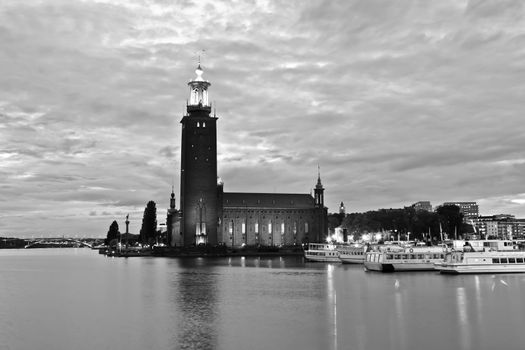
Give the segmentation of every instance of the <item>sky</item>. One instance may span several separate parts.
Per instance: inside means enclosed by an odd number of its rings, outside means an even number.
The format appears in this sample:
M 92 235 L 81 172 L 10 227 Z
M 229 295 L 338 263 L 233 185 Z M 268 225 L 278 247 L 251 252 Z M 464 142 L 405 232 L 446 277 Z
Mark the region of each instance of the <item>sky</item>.
M 181 122 L 189 94 L 188 82 L 194 78 L 199 55 L 205 78 L 210 81 L 209 96 L 218 117 L 218 171 L 227 192 L 310 193 L 317 182 L 319 166 L 328 212 L 336 212 L 342 200 L 347 213 L 408 206 L 418 201 L 429 201 L 435 206 L 447 201 L 477 201 L 482 215 L 509 214 L 525 219 L 525 2 L 518 0 L 447 0 L 435 1 L 397 0 L 175 1 L 117 0 L 1 0 L 0 11 L 0 236 L 53 236 L 104 237 L 114 219 L 125 232 L 125 215 L 130 214 L 130 232 L 138 234 L 147 201 L 156 201 L 158 223 L 164 222 L 173 185 L 179 207 Z

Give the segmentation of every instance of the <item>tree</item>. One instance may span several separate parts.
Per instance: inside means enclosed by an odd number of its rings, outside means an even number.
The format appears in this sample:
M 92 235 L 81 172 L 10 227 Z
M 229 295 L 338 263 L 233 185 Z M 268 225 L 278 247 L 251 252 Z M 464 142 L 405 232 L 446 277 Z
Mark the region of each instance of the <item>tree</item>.
M 144 211 L 141 230 L 140 231 L 140 241 L 142 245 L 153 245 L 155 241 L 155 236 L 157 227 L 156 212 L 156 205 L 154 201 L 149 201 Z
M 411 239 L 426 240 L 430 238 L 436 239 L 439 235 L 439 225 L 438 214 L 425 211 L 417 211 L 410 207 L 406 207 L 401 209 L 382 209 L 360 213 L 353 213 L 346 215 L 342 223 L 342 227 L 347 229 L 349 233 L 358 236 L 364 233 L 385 232 L 391 233 L 389 239 L 397 239 L 399 234 L 399 239 L 406 239 L 409 231 Z
M 120 237 L 119 227 L 117 221 L 113 221 L 109 228 L 105 242 L 105 245 L 110 246 L 113 240 L 118 239 L 119 235 Z
M 336 213 L 338 214 L 329 214 L 328 217 L 328 227 L 330 231 L 331 232 L 332 232 L 338 227 L 341 225 L 344 215 L 342 214 Z
M 456 239 L 456 233 L 461 233 L 462 226 L 463 222 L 463 214 L 461 214 L 459 206 L 453 205 L 446 205 L 438 208 L 437 213 L 439 217 L 439 222 L 441 223 L 443 231 L 447 233 L 449 238 Z

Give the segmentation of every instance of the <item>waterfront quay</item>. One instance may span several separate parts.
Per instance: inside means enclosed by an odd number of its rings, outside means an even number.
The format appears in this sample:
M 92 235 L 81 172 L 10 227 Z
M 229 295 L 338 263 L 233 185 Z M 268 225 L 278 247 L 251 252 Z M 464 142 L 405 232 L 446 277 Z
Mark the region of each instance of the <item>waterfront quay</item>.
M 120 249 L 116 247 L 112 248 L 99 248 L 99 253 L 110 256 L 119 257 L 151 256 L 164 257 L 212 257 L 257 256 L 303 256 L 303 246 L 277 247 L 238 247 L 236 248 L 223 246 L 206 246 L 187 247 L 149 247 L 145 248 L 135 247 L 131 247 Z

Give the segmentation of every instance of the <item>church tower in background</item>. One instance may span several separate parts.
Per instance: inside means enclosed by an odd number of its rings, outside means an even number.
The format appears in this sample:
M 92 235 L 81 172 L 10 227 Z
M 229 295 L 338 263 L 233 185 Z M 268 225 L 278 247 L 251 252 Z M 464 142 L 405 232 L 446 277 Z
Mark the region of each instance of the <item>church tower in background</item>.
M 188 83 L 190 90 L 190 98 L 187 104 L 187 114 L 182 117 L 181 171 L 180 208 L 182 212 L 181 232 L 184 246 L 189 246 L 202 244 L 217 245 L 217 239 L 218 215 L 217 178 L 217 131 L 216 126 L 217 118 L 211 115 L 211 104 L 208 99 L 208 88 L 211 84 L 202 78 L 203 71 L 200 64 L 196 70 L 196 78 Z

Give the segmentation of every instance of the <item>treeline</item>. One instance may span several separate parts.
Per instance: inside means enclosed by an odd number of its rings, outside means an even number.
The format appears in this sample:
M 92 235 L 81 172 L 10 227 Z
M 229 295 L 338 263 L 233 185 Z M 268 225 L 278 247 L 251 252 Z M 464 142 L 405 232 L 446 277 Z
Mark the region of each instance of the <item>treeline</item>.
M 161 232 L 157 230 L 156 207 L 156 203 L 153 201 L 149 201 L 146 206 L 143 215 L 142 224 L 138 238 L 138 241 L 142 246 L 155 244 L 159 240 Z M 116 245 L 118 241 L 123 234 L 120 232 L 119 227 L 117 221 L 113 221 L 110 226 L 107 233 L 105 241 L 105 245 Z
M 449 238 L 474 232 L 474 230 L 471 225 L 463 223 L 463 214 L 460 213 L 460 207 L 453 205 L 439 207 L 436 212 L 418 211 L 411 207 L 407 207 L 400 209 L 382 209 L 360 213 L 352 213 L 345 216 L 338 214 L 331 215 L 330 222 L 330 226 L 333 226 L 338 219 L 342 228 L 347 230 L 348 235 L 358 236 L 365 233 L 388 232 L 398 235 L 400 239 L 406 239 L 409 232 L 410 234 L 410 239 L 427 240 L 429 236 L 434 240 L 440 240 L 440 231 L 449 236 Z M 398 237 L 392 237 L 392 239 L 397 239 Z

